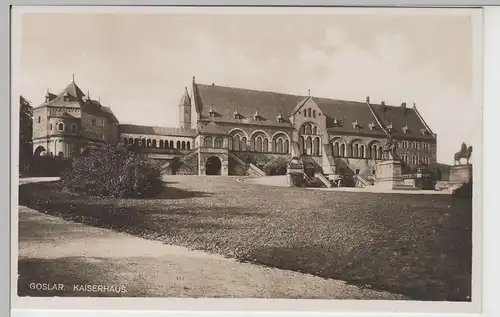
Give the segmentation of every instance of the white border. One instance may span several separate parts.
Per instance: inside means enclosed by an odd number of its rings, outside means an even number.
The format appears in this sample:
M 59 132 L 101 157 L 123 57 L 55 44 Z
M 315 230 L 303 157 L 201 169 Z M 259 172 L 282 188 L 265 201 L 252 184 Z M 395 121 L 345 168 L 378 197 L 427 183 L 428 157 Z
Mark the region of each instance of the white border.
M 278 300 L 260 299 L 194 299 L 150 298 L 146 299 L 132 298 L 34 298 L 18 297 L 14 292 L 12 300 L 12 308 L 53 309 L 94 309 L 133 310 L 140 311 L 146 307 L 151 310 L 167 310 L 173 311 L 188 309 L 194 311 L 220 311 L 222 306 L 225 311 L 237 311 L 241 310 L 285 312 L 290 316 L 294 311 L 325 312 L 406 312 L 417 312 L 421 314 L 427 312 L 467 313 L 478 312 L 480 301 L 474 299 L 480 297 L 481 282 L 479 276 L 481 263 L 480 234 L 474 235 L 473 291 L 473 303 L 394 301 L 328 300 L 296 300 L 282 299 Z M 35 12 L 71 12 L 84 10 L 86 12 L 113 12 L 156 13 L 166 11 L 174 13 L 192 13 L 199 14 L 214 13 L 235 14 L 252 12 L 270 14 L 280 13 L 295 14 L 313 13 L 326 14 L 373 14 L 383 10 L 393 10 L 394 14 L 415 14 L 415 9 L 401 9 L 333 8 L 254 8 L 202 8 L 203 13 L 197 8 L 133 7 L 24 7 L 14 11 L 12 17 L 14 26 L 12 40 L 14 52 L 19 52 L 19 41 L 14 41 L 20 29 L 20 13 Z M 16 246 L 12 248 L 11 259 L 13 269 L 17 269 L 17 200 L 17 187 L 18 133 L 12 133 L 12 163 L 12 197 L 12 241 Z M 479 28 L 473 31 L 475 35 L 474 55 L 475 67 L 475 91 L 477 104 L 481 105 L 481 57 L 482 39 Z M 471 14 L 473 10 L 465 9 L 449 11 L 449 9 L 418 9 L 418 14 Z M 474 199 L 474 233 L 481 233 L 481 199 Z M 12 54 L 12 83 L 16 83 L 18 59 L 18 54 Z M 12 131 L 18 131 L 19 120 L 17 111 L 12 111 Z M 19 93 L 13 84 L 12 108 L 17 110 Z M 476 28 L 481 26 L 482 15 L 477 10 L 473 13 Z M 481 179 L 482 169 L 478 161 L 474 169 L 474 179 Z M 476 181 L 474 192 L 476 197 L 481 197 L 481 183 Z M 480 139 L 475 149 L 475 153 L 481 153 L 482 143 Z M 15 270 L 10 284 L 15 288 L 17 284 Z M 55 316 L 52 311 L 49 316 Z

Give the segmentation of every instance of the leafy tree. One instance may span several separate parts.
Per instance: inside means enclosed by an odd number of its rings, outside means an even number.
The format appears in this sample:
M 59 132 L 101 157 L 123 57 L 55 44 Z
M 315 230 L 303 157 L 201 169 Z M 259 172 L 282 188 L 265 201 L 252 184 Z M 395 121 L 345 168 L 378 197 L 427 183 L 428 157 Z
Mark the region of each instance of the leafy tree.
M 30 162 L 32 156 L 33 150 L 32 133 L 33 135 L 33 109 L 29 101 L 22 96 L 20 96 L 19 136 L 19 161 L 21 170 L 25 170 Z

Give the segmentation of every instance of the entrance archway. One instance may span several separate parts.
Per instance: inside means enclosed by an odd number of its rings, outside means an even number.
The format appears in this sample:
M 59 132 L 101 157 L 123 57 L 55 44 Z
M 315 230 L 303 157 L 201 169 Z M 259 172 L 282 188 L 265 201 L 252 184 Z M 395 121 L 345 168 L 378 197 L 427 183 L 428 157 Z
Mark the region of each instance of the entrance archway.
M 45 155 L 46 151 L 44 147 L 42 146 L 38 146 L 35 150 L 34 155 L 32 156 L 38 157 L 36 156 L 41 156 Z
M 209 157 L 206 162 L 206 166 L 205 172 L 206 170 L 206 175 L 221 175 L 221 169 L 222 165 L 221 161 L 218 157 L 214 156 L 210 157 Z

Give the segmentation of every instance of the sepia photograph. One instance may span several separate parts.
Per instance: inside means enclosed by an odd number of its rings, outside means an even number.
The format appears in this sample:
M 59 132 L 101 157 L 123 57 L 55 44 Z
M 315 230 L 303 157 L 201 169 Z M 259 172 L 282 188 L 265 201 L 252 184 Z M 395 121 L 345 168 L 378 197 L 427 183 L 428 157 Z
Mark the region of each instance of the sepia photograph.
M 11 185 L 17 197 L 12 211 L 13 295 L 24 303 L 41 298 L 191 298 L 337 300 L 480 303 L 481 192 L 482 126 L 479 11 L 470 9 L 350 8 L 255 8 L 27 7 L 16 11 L 12 36 L 12 111 L 19 125 L 12 130 L 15 171 Z

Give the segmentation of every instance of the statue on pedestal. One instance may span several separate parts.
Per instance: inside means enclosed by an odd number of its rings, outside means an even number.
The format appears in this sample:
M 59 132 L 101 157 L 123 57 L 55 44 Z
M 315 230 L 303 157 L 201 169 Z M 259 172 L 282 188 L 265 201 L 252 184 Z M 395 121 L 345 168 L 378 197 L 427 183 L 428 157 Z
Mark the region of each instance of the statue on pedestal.
M 384 145 L 383 144 L 382 150 L 386 158 L 392 160 L 397 160 L 398 158 L 398 156 L 396 152 L 397 146 L 397 141 L 390 135 L 389 135 Z
M 461 159 L 464 158 L 468 161 L 466 163 L 467 165 L 469 164 L 469 160 L 471 156 L 472 150 L 472 146 L 467 147 L 466 143 L 464 142 L 463 141 L 460 151 L 455 153 L 454 156 L 454 165 L 461 165 Z

